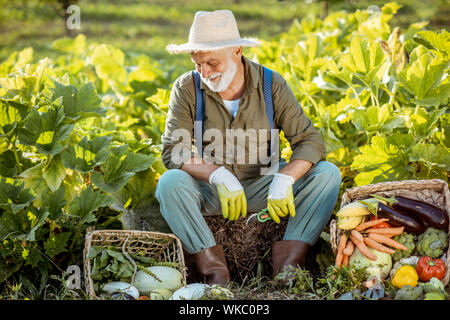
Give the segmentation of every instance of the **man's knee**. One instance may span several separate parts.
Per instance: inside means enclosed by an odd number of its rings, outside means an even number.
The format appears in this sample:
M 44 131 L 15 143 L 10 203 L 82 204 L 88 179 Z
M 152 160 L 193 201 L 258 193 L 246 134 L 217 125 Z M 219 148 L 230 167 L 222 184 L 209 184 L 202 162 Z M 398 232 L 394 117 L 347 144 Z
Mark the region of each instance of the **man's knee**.
M 327 161 L 321 161 L 316 164 L 316 174 L 315 178 L 320 185 L 331 189 L 339 189 L 341 182 L 341 175 L 340 171 L 338 167 L 332 163 Z
M 163 173 L 160 177 L 158 181 L 156 189 L 155 196 L 160 201 L 161 196 L 172 193 L 179 188 L 183 188 L 191 184 L 192 177 L 186 172 L 182 170 L 178 169 L 170 169 Z

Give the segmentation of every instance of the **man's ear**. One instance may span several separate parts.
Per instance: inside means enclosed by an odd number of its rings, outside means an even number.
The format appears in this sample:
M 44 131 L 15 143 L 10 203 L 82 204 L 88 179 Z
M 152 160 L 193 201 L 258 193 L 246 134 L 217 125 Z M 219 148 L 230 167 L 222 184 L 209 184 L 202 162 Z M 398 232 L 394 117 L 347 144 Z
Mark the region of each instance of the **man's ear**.
M 240 47 L 236 47 L 232 49 L 232 56 L 235 62 L 236 61 L 240 61 L 241 58 L 243 53 L 242 46 L 238 46 Z

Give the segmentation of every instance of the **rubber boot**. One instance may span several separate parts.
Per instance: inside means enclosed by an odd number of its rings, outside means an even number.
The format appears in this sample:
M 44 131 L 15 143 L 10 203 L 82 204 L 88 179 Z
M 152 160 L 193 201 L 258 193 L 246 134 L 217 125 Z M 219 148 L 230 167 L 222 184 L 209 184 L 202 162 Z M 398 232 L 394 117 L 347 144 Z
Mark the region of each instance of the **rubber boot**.
M 206 277 L 206 283 L 211 285 L 216 284 L 221 286 L 225 286 L 230 277 L 229 271 L 227 265 L 225 258 L 223 247 L 222 245 L 218 245 L 202 250 L 199 252 L 194 254 L 195 262 L 196 260 L 197 267 L 202 276 Z
M 272 257 L 273 275 L 274 277 L 279 273 L 283 272 L 285 267 L 289 266 L 305 268 L 306 258 L 308 251 L 310 247 L 310 244 L 299 240 L 281 240 L 273 243 L 272 248 Z M 288 285 L 292 279 L 286 276 L 282 281 L 284 285 Z

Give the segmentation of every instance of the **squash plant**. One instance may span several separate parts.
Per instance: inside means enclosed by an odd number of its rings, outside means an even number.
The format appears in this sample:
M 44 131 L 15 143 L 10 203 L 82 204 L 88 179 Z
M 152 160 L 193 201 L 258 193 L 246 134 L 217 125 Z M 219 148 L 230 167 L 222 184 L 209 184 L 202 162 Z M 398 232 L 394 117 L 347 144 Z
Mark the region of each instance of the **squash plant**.
M 120 228 L 129 218 L 130 210 L 150 201 L 156 201 L 152 198 L 157 178 L 165 169 L 158 160 L 159 148 L 148 139 L 136 135 L 115 118 L 115 110 L 98 92 L 93 82 L 89 80 L 89 66 L 85 66 L 76 73 L 67 73 L 72 66 L 57 66 L 47 58 L 32 64 L 32 51 L 26 49 L 15 53 L 0 65 L 0 268 L 0 284 L 16 275 L 27 278 L 32 282 L 36 279 L 42 279 L 41 287 L 51 273 L 64 271 L 70 264 L 82 264 L 81 257 L 86 228 L 115 226 Z
M 429 179 L 438 178 L 447 181 L 450 168 L 449 111 L 450 84 L 448 76 L 450 63 L 450 51 L 449 34 L 446 30 L 436 31 L 425 30 L 427 22 L 412 23 L 408 29 L 391 28 L 389 21 L 401 7 L 395 3 L 386 3 L 377 14 L 362 9 L 352 13 L 334 12 L 322 20 L 312 16 L 294 22 L 290 30 L 279 37 L 278 41 L 264 42 L 262 47 L 252 49 L 253 57 L 261 63 L 279 72 L 285 77 L 304 110 L 324 139 L 328 153 L 327 159 L 340 167 L 344 188 L 386 181 L 410 179 Z M 283 149 L 283 154 L 288 159 L 289 152 Z

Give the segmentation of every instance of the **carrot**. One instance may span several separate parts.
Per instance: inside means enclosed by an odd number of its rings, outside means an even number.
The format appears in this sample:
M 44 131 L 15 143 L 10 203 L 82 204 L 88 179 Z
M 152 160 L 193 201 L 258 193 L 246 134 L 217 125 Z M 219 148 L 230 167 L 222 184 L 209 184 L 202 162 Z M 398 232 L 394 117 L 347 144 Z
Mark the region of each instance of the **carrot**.
M 381 218 L 381 219 L 372 220 L 370 221 L 364 222 L 358 225 L 354 230 L 359 231 L 361 231 L 373 226 L 374 226 L 380 223 L 388 221 L 390 219 L 385 218 Z
M 347 236 L 344 234 L 343 233 L 340 237 L 338 245 L 338 249 L 336 257 L 335 264 L 338 268 L 340 268 L 342 264 L 344 256 L 343 251 L 345 249 L 347 240 Z
M 349 257 L 348 255 L 344 255 L 342 263 L 343 266 L 348 266 L 349 262 Z
M 362 254 L 372 261 L 376 261 L 377 260 L 377 256 L 372 252 L 368 249 L 364 242 L 365 241 L 360 241 L 353 236 L 351 235 L 350 237 L 352 241 Z
M 356 230 L 352 230 L 351 233 L 351 235 L 357 239 L 358 241 L 363 242 L 363 237 L 361 233 Z
M 365 230 L 368 233 L 372 233 L 372 232 L 380 234 L 394 236 L 402 234 L 404 230 L 404 227 L 398 227 L 396 228 L 372 228 Z
M 374 233 L 369 233 L 369 237 L 376 241 L 387 245 L 394 248 L 402 250 L 408 250 L 407 247 L 400 243 L 390 238 L 380 234 Z
M 345 256 L 349 256 L 353 253 L 354 249 L 354 245 L 352 241 L 350 240 L 348 241 L 347 242 L 345 249 L 344 247 L 343 253 Z
M 390 254 L 394 254 L 395 252 L 396 251 L 392 249 L 383 245 L 368 237 L 364 237 L 364 241 L 367 246 L 377 250 L 381 252 L 384 252 Z

